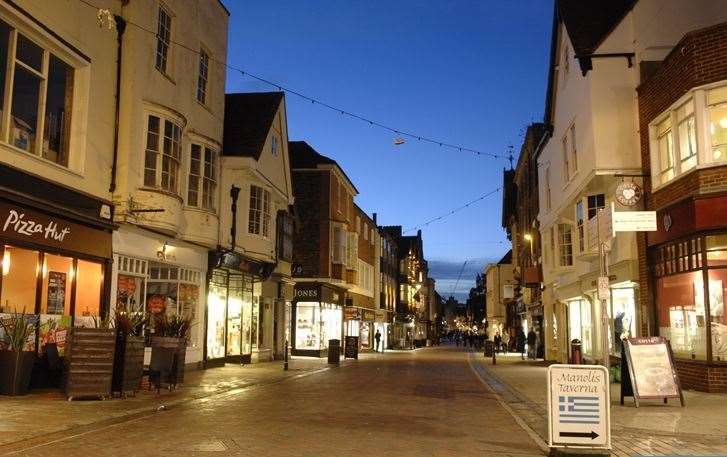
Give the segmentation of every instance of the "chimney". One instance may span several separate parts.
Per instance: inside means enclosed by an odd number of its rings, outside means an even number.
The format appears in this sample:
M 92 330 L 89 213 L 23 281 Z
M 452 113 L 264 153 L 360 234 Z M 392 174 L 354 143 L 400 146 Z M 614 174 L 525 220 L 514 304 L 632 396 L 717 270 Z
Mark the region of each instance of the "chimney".
M 375 213 L 372 213 L 372 217 L 374 224 L 374 225 L 378 226 L 377 223 L 377 213 L 373 212 Z
M 421 230 L 420 228 L 417 232 L 417 237 L 420 238 L 421 238 Z

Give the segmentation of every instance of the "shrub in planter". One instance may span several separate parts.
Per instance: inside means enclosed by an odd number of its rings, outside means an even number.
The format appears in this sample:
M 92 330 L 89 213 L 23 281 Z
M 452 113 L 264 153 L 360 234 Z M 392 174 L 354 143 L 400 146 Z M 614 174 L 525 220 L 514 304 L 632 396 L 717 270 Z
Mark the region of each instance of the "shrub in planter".
M 67 342 L 66 357 L 66 395 L 69 399 L 90 397 L 103 398 L 110 397 L 113 374 L 113 370 L 116 341 L 116 331 L 107 320 L 93 320 L 100 328 L 74 327 L 71 331 Z
M 163 313 L 154 316 L 153 321 L 153 328 L 154 332 L 151 339 L 152 353 L 151 369 L 153 369 L 161 367 L 167 373 L 161 381 L 171 385 L 175 385 L 183 382 L 184 376 L 184 369 L 186 354 L 186 347 L 189 336 L 192 318 L 188 316 L 171 315 L 170 317 Z M 167 363 L 169 353 L 173 354 L 176 363 L 174 367 Z
M 0 394 L 11 395 L 19 395 L 26 394 L 29 388 L 33 366 L 35 359 L 35 351 L 28 351 L 24 350 L 27 340 L 35 333 L 35 316 L 16 312 L 10 316 L 0 319 L 0 327 L 3 331 L 2 340 L 2 350 L 0 350 Z
M 143 334 L 143 329 L 147 319 L 143 312 L 128 312 L 124 310 L 117 310 L 114 319 L 116 330 L 116 346 L 114 360 L 112 391 L 124 395 L 129 392 L 135 392 L 139 390 L 140 385 L 143 374 L 145 345 Z

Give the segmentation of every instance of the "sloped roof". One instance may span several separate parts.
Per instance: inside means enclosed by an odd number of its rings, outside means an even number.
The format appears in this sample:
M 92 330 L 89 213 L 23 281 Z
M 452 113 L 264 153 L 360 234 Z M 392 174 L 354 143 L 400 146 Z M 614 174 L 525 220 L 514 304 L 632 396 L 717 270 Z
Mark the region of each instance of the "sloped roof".
M 230 156 L 252 157 L 257 161 L 261 154 L 276 114 L 284 97 L 284 92 L 263 92 L 259 93 L 243 93 L 225 94 L 225 108 L 223 150 L 223 155 Z
M 497 263 L 501 265 L 506 264 L 511 264 L 512 262 L 512 250 L 509 250 L 501 259 L 501 260 Z
M 564 24 L 574 48 L 576 55 L 592 54 L 597 48 L 621 21 L 626 14 L 631 10 L 637 0 L 557 0 L 557 8 L 559 16 Z
M 288 149 L 290 157 L 291 169 L 307 169 L 316 168 L 320 165 L 332 165 L 336 166 L 347 180 L 357 194 L 358 190 L 345 172 L 336 161 L 319 153 L 305 141 L 289 141 L 288 145 Z

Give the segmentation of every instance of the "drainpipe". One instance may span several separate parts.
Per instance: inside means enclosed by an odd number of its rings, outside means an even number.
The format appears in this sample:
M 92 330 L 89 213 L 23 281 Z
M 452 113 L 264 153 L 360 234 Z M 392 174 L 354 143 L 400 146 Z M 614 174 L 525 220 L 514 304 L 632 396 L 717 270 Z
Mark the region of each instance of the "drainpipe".
M 115 109 L 114 141 L 113 150 L 113 156 L 111 172 L 111 178 L 109 192 L 113 194 L 117 188 L 116 180 L 118 156 L 119 123 L 120 113 L 120 91 L 121 81 L 122 59 L 122 41 L 126 26 L 126 22 L 124 18 L 119 15 L 114 15 L 114 17 L 117 33 L 117 55 L 116 78 Z

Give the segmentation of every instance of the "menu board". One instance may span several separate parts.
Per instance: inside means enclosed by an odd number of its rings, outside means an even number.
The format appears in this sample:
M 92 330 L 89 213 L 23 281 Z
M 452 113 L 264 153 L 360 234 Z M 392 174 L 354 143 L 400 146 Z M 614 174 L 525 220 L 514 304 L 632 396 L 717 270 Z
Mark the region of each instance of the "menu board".
M 49 271 L 48 274 L 47 301 L 47 314 L 63 315 L 64 313 L 66 288 L 66 282 L 67 274 L 64 272 Z
M 627 365 L 634 397 L 637 407 L 640 399 L 662 399 L 666 402 L 667 398 L 679 398 L 683 406 L 683 398 L 680 384 L 673 360 L 672 352 L 667 339 L 663 337 L 642 337 L 626 339 L 624 347 Z
M 351 358 L 358 359 L 358 346 L 359 338 L 356 336 L 345 336 L 345 349 L 344 354 L 345 358 Z

